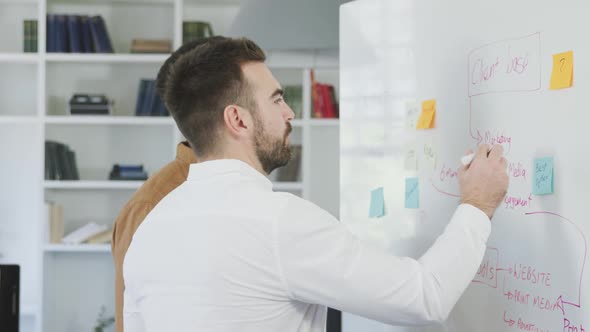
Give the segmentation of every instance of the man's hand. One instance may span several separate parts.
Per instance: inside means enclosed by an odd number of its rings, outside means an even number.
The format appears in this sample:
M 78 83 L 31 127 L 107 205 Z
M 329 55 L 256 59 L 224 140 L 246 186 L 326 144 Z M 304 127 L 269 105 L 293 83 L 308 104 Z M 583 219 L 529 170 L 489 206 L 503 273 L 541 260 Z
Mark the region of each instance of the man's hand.
M 459 180 L 461 192 L 461 202 L 465 204 L 469 204 L 480 209 L 491 219 L 496 209 L 502 201 L 507 192 L 508 185 L 507 162 L 503 156 L 503 148 L 499 145 L 495 145 L 491 148 L 486 144 L 481 144 L 473 160 L 469 165 L 461 167 L 459 171 Z

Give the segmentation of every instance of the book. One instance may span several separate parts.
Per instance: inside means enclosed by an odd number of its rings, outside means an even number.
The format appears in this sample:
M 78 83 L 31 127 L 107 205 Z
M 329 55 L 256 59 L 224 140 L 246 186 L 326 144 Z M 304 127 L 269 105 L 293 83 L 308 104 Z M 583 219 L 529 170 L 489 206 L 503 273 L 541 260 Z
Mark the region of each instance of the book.
M 70 52 L 75 53 L 82 53 L 81 26 L 80 16 L 70 15 L 66 17 L 67 25 L 67 31 L 69 44 L 70 48 Z
M 155 80 L 145 79 L 141 79 L 139 86 L 136 101 L 135 116 L 169 116 L 169 112 L 166 108 L 164 103 L 158 94 L 156 89 L 156 85 Z
M 56 23 L 55 25 L 57 30 L 56 34 L 55 47 L 55 52 L 66 53 L 64 52 L 69 52 L 69 46 L 67 33 L 67 29 L 66 16 L 64 15 L 56 15 Z
M 96 235 L 101 233 L 107 230 L 107 226 L 98 224 L 93 222 L 89 222 L 83 226 L 78 228 L 71 232 L 62 239 L 62 242 L 66 244 L 80 244 Z
M 31 43 L 31 22 L 28 20 L 24 20 L 23 23 L 23 50 L 25 53 L 32 52 Z
M 112 169 L 109 175 L 109 180 L 147 180 L 148 176 L 143 167 L 143 165 L 125 165 L 115 164 Z
M 111 243 L 113 230 L 111 229 L 106 230 L 91 237 L 84 241 L 84 243 L 92 244 L 96 244 Z
M 172 49 L 172 44 L 170 40 L 162 40 L 140 39 L 133 39 L 132 44 L 130 50 L 131 53 L 170 53 Z
M 45 143 L 45 180 L 79 180 L 79 173 L 76 161 L 75 152 L 70 149 L 67 145 L 54 141 L 47 140 Z
M 140 82 L 137 96 L 136 101 L 135 115 L 137 116 L 144 115 L 143 112 L 143 100 L 145 99 L 145 95 L 147 86 L 147 81 L 149 80 L 143 79 Z
M 54 244 L 61 243 L 62 239 L 64 235 L 64 219 L 63 206 L 59 204 L 53 203 L 49 203 L 49 209 L 48 242 Z
M 56 52 L 57 25 L 55 24 L 57 23 L 56 19 L 56 15 L 51 14 L 47 14 L 46 19 L 46 51 L 49 52 Z
M 93 40 L 94 49 L 96 53 L 114 53 L 112 45 L 106 27 L 104 20 L 101 16 L 91 16 L 90 19 L 90 29 Z
M 214 36 L 214 34 L 210 23 L 201 21 L 183 21 L 183 44 L 191 41 Z
M 31 20 L 31 25 L 32 25 L 31 29 L 32 34 L 31 43 L 31 52 L 35 52 L 34 53 L 38 52 L 38 21 L 36 20 Z
M 80 17 L 80 27 L 81 31 L 80 33 L 81 37 L 82 51 L 84 53 L 94 53 L 94 50 L 92 36 L 90 28 L 90 21 L 89 16 L 85 15 Z
M 302 118 L 302 90 L 303 90 L 301 85 L 288 85 L 284 87 L 284 101 L 288 104 L 295 114 L 295 118 L 299 119 Z

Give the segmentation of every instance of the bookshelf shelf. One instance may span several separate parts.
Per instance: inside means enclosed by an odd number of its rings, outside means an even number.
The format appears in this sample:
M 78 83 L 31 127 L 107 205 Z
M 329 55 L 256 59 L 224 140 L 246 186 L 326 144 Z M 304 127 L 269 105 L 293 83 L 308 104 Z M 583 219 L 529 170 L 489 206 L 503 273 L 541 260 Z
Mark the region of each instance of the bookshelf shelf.
M 45 180 L 44 183 L 44 189 L 69 190 L 135 190 L 140 187 L 143 183 L 143 181 L 99 181 L 73 180 L 69 181 L 49 180 Z
M 44 119 L 47 124 L 62 125 L 112 125 L 151 126 L 175 126 L 175 122 L 171 117 L 125 116 L 111 116 L 107 115 L 103 116 L 94 116 L 90 115 L 86 116 L 79 116 L 74 115 L 70 116 L 48 116 Z
M 35 123 L 39 121 L 39 117 L 33 116 L 0 116 L 0 124 L 28 124 Z
M 77 245 L 55 244 L 48 244 L 44 246 L 44 251 L 50 253 L 111 253 L 111 244 L 83 244 Z
M 329 127 L 335 127 L 339 126 L 339 119 L 310 119 L 310 125 L 314 127 L 326 126 Z
M 39 54 L 33 53 L 0 53 L 0 64 L 4 63 L 15 64 L 37 64 L 41 58 Z
M 125 64 L 162 64 L 169 56 L 169 54 L 91 54 L 69 53 L 47 53 L 45 56 L 46 61 L 50 63 L 102 63 Z

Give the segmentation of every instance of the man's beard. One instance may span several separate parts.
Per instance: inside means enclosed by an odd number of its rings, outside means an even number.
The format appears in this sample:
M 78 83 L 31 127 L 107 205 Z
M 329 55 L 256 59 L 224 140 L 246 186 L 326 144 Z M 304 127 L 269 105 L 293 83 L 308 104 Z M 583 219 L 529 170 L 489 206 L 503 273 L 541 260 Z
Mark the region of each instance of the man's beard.
M 288 136 L 292 130 L 292 125 L 288 122 L 286 122 L 287 127 L 282 138 L 275 138 L 268 134 L 264 129 L 264 125 L 257 115 L 254 115 L 256 129 L 254 139 L 256 153 L 263 169 L 268 175 L 277 168 L 284 166 L 291 160 L 291 147 L 286 143 Z

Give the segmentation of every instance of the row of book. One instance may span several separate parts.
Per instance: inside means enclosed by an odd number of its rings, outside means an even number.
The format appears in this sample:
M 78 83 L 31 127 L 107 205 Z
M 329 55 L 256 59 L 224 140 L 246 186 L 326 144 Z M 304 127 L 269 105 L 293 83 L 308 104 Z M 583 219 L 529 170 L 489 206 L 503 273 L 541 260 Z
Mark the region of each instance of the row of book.
M 23 45 L 25 53 L 33 53 L 38 51 L 38 20 L 23 20 L 23 27 L 24 28 L 23 35 Z
M 320 83 L 315 80 L 313 69 L 311 75 L 312 114 L 313 118 L 339 118 L 339 104 L 336 97 L 335 89 L 333 85 Z
M 95 244 L 110 243 L 112 236 L 112 228 L 105 225 L 89 222 L 65 235 L 64 230 L 64 210 L 62 205 L 54 202 L 47 201 L 45 204 L 48 217 L 48 221 L 46 225 L 45 238 L 45 242 L 53 244 L 67 244 L 71 245 L 82 244 Z
M 45 140 L 45 180 L 80 180 L 76 159 L 75 152 L 70 149 L 67 145 L 55 141 Z
M 160 97 L 157 92 L 156 88 L 156 84 L 155 80 L 147 79 L 141 79 L 139 86 L 136 105 L 135 115 L 140 116 L 168 116 L 169 113 Z
M 114 52 L 104 19 L 100 16 L 74 15 L 63 15 L 47 14 L 47 52 L 74 53 L 112 53 Z

